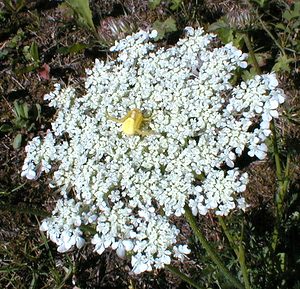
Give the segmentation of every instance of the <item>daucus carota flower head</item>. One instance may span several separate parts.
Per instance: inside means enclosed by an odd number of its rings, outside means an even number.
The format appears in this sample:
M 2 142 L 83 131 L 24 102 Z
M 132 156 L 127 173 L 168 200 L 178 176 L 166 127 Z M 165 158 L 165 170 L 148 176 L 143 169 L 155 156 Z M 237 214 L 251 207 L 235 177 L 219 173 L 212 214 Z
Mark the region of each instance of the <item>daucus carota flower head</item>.
M 205 214 L 211 209 L 220 215 L 226 215 L 235 208 L 245 209 L 246 205 L 242 193 L 246 189 L 247 175 L 234 166 L 236 158 L 245 152 L 260 159 L 265 158 L 267 148 L 264 141 L 270 133 L 269 124 L 271 119 L 278 116 L 277 107 L 285 99 L 274 74 L 265 74 L 235 85 L 231 81 L 236 69 L 247 68 L 246 55 L 230 44 L 217 48 L 214 34 L 204 34 L 203 29 L 186 28 L 186 38 L 180 39 L 174 47 L 158 48 L 151 42 L 151 36 L 155 36 L 155 32 L 149 34 L 142 31 L 118 42 L 110 49 L 117 54 L 116 60 L 107 62 L 96 60 L 94 68 L 87 71 L 86 94 L 78 96 L 73 88 L 62 88 L 57 84 L 54 91 L 44 97 L 50 101 L 49 105 L 58 108 L 57 117 L 44 140 L 35 137 L 26 148 L 27 153 L 22 174 L 30 179 L 37 178 L 37 170 L 48 172 L 53 162 L 57 163 L 51 185 L 60 188 L 62 195 L 52 216 L 44 220 L 41 227 L 58 246 L 59 252 L 67 251 L 75 244 L 79 249 L 84 243 L 85 238 L 81 228 L 82 224 L 92 226 L 96 232 L 91 241 L 95 246 L 95 251 L 100 254 L 107 248 L 113 248 L 121 258 L 130 252 L 133 271 L 137 273 L 170 264 L 172 256 L 181 260 L 190 252 L 186 245 L 177 242 L 180 231 L 171 220 L 184 214 L 185 204 L 190 207 L 194 215 Z M 132 135 L 124 134 L 121 121 L 133 126 Z M 147 134 L 135 134 L 136 130 L 154 132 Z M 140 113 L 138 118 L 131 114 L 136 108 Z M 150 115 L 148 122 L 141 122 Z

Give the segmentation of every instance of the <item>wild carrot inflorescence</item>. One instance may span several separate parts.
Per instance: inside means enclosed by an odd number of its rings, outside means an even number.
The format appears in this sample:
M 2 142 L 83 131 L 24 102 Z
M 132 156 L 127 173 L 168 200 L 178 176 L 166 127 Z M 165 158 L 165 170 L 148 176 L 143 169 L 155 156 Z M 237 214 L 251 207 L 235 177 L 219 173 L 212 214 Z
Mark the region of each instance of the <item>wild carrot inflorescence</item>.
M 230 44 L 218 48 L 213 34 L 204 34 L 203 30 L 187 27 L 186 38 L 180 39 L 174 47 L 158 48 L 150 41 L 156 34 L 142 31 L 118 42 L 110 50 L 118 55 L 115 60 L 107 62 L 96 60 L 94 68 L 87 70 L 86 94 L 78 97 L 74 88 L 62 88 L 57 84 L 54 91 L 44 97 L 57 109 L 57 117 L 44 140 L 35 137 L 26 147 L 27 155 L 23 168 L 22 175 L 30 179 L 38 178 L 37 170 L 49 172 L 53 163 L 57 165 L 50 186 L 60 188 L 62 197 L 58 202 L 52 216 L 43 221 L 41 227 L 57 245 L 60 252 L 65 252 L 75 245 L 80 249 L 86 240 L 81 225 L 92 226 L 96 231 L 91 241 L 100 255 L 108 247 L 115 250 L 121 258 L 130 253 L 133 272 L 137 273 L 163 267 L 171 262 L 171 256 L 182 260 L 190 251 L 186 245 L 178 242 L 180 231 L 171 220 L 184 214 L 184 205 L 188 205 L 194 215 L 205 214 L 211 209 L 218 215 L 227 215 L 233 208 L 246 209 L 246 204 L 242 195 L 247 183 L 247 174 L 241 173 L 235 165 L 236 158 L 248 152 L 249 156 L 263 159 L 266 155 L 267 148 L 264 142 L 270 133 L 270 120 L 278 116 L 277 107 L 285 99 L 274 74 L 265 74 L 233 85 L 233 76 L 237 69 L 247 68 L 246 55 Z M 143 135 L 136 133 L 136 129 L 143 131 L 137 117 L 126 122 L 134 129 L 132 134 L 125 134 L 121 124 L 110 119 L 121 119 L 134 109 L 140 112 L 142 116 L 151 115 L 145 129 L 156 133 Z

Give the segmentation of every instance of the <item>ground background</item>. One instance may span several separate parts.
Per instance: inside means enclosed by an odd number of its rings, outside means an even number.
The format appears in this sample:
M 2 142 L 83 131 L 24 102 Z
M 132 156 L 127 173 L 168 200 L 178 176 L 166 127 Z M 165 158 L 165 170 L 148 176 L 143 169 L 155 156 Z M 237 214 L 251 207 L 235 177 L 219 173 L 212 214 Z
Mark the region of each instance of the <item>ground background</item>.
M 284 176 L 288 183 L 284 198 L 284 203 L 280 220 L 280 241 L 274 258 L 269 258 L 268 246 L 270 233 L 278 219 L 278 203 L 276 199 L 279 189 L 276 171 L 274 139 L 269 144 L 269 157 L 264 161 L 242 159 L 243 169 L 250 174 L 250 182 L 246 194 L 250 206 L 245 215 L 234 214 L 228 222 L 232 229 L 243 219 L 246 233 L 245 244 L 254 288 L 300 288 L 296 273 L 299 268 L 299 191 L 300 160 L 299 153 L 300 95 L 299 91 L 300 77 L 298 66 L 300 49 L 299 31 L 300 27 L 300 1 L 242 1 L 224 0 L 162 1 L 132 0 L 90 1 L 95 31 L 63 1 L 0 1 L 0 216 L 0 288 L 190 288 L 185 283 L 166 270 L 134 276 L 130 275 L 129 261 L 118 259 L 112 251 L 98 256 L 90 245 L 66 254 L 58 254 L 55 247 L 39 230 L 39 222 L 54 206 L 59 193 L 49 189 L 47 184 L 49 176 L 43 176 L 37 181 L 28 181 L 20 176 L 27 141 L 51 128 L 51 121 L 55 113 L 43 99 L 44 94 L 49 93 L 57 82 L 82 89 L 86 68 L 92 67 L 95 58 L 107 59 L 109 46 L 116 40 L 141 28 L 146 29 L 154 27 L 160 31 L 161 40 L 158 45 L 171 45 L 180 37 L 185 26 L 200 26 L 217 33 L 224 42 L 232 41 L 245 52 L 251 50 L 243 38 L 245 34 L 250 39 L 260 69 L 264 72 L 277 71 L 280 85 L 286 92 L 287 100 L 276 123 L 278 153 L 282 166 L 286 172 Z M 185 264 L 174 264 L 198 281 L 202 280 L 204 288 L 232 288 L 217 284 L 218 275 L 192 237 L 190 241 L 195 253 Z M 220 228 L 214 215 L 199 219 L 209 240 L 217 243 L 220 253 L 234 270 L 235 263 L 230 254 Z M 284 270 L 277 271 L 278 255 L 283 256 Z M 252 74 L 255 66 L 253 62 L 248 72 Z M 191 235 L 186 227 L 187 236 Z

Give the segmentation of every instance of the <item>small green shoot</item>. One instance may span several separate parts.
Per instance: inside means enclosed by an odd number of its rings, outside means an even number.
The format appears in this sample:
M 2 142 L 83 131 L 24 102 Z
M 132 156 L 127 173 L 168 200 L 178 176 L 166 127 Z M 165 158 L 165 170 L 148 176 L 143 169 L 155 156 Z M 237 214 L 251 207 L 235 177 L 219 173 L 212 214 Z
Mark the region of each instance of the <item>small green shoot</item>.
M 182 4 L 183 0 L 172 0 L 171 2 L 170 9 L 174 11 L 180 8 L 181 4 Z
M 268 4 L 269 0 L 253 0 L 251 1 L 259 5 L 260 8 L 263 8 Z
M 93 22 L 92 16 L 92 12 L 89 6 L 89 1 L 87 0 L 66 0 L 66 3 L 71 7 L 75 14 L 77 18 L 78 22 L 87 28 L 95 34 L 93 35 L 97 35 L 96 29 Z
M 293 9 L 287 9 L 283 14 L 283 16 L 286 20 L 291 21 L 292 19 L 296 19 L 300 17 L 300 2 L 298 1 L 299 2 L 295 2 Z
M 26 59 L 27 60 L 31 62 L 32 62 L 38 66 L 40 62 L 40 59 L 38 49 L 38 44 L 37 46 L 36 42 L 31 42 L 33 43 L 29 46 L 25 46 L 23 49 L 23 52 Z
M 161 1 L 162 0 L 149 0 L 148 5 L 150 9 L 154 9 L 158 6 L 160 5 Z
M 21 147 L 22 143 L 22 134 L 20 133 L 18 133 L 14 139 L 13 142 L 13 147 L 16 151 L 17 150 Z
M 244 43 L 243 34 L 239 32 L 233 28 L 232 27 L 224 17 L 223 17 L 218 20 L 218 21 L 213 23 L 209 26 L 208 31 L 212 32 L 216 32 L 223 43 L 227 43 L 232 42 L 234 46 L 239 47 L 237 48 L 242 48 L 242 47 Z
M 184 0 L 170 0 L 172 1 L 168 1 L 170 2 L 170 6 L 169 6 L 172 11 L 178 10 L 181 5 L 183 1 Z M 149 8 L 153 10 L 154 9 L 161 4 L 161 0 L 149 0 L 148 4 Z
M 4 7 L 8 12 L 12 13 L 16 13 L 20 11 L 25 5 L 25 0 L 17 0 L 13 1 L 9 0 L 4 0 L 3 3 L 4 3 Z
M 71 54 L 75 54 L 80 53 L 85 49 L 89 46 L 88 45 L 81 43 L 75 43 L 75 44 L 68 46 L 63 46 L 58 48 L 57 52 L 62 54 L 64 55 Z
M 20 28 L 14 36 L 15 37 L 12 37 L 0 51 L 0 60 L 2 60 L 6 58 L 10 53 L 14 51 L 20 47 L 25 36 L 25 34 L 21 28 Z
M 12 144 L 14 149 L 18 149 L 22 146 L 23 137 L 22 132 L 24 129 L 28 131 L 32 130 L 35 126 L 35 121 L 40 121 L 41 117 L 41 107 L 38 103 L 31 107 L 25 102 L 14 101 L 14 106 L 13 111 L 14 117 L 10 122 L 6 122 L 0 125 L 0 131 L 5 133 L 10 132 L 19 131 L 13 140 Z
M 156 38 L 155 39 L 156 41 L 159 40 L 163 39 L 166 35 L 168 33 L 174 32 L 177 31 L 176 22 L 174 18 L 170 17 L 165 20 L 166 21 L 162 21 L 156 20 L 153 24 L 153 29 L 157 30 L 158 34 Z
M 280 55 L 276 60 L 276 62 L 272 69 L 274 72 L 278 72 L 285 73 L 285 72 L 289 73 L 291 69 L 289 64 L 295 60 L 292 58 L 288 58 L 288 56 L 286 55 Z
M 12 122 L 17 129 L 25 128 L 29 126 L 29 107 L 27 103 L 19 103 L 18 101 L 14 101 L 14 109 L 13 111 L 15 115 L 15 117 Z

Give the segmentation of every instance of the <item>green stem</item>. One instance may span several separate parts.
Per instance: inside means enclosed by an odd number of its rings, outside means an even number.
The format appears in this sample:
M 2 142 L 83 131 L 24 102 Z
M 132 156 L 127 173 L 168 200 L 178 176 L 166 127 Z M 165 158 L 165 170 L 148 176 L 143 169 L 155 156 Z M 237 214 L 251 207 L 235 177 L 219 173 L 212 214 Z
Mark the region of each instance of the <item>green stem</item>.
M 238 249 L 239 249 L 238 259 L 240 264 L 242 273 L 245 286 L 246 289 L 251 289 L 248 272 L 248 269 L 246 263 L 245 256 L 245 252 L 243 243 L 244 229 L 244 223 L 242 223 L 242 226 L 240 240 Z
M 273 146 L 275 162 L 276 170 L 276 174 L 279 186 L 278 190 L 275 197 L 276 213 L 276 222 L 273 233 L 272 240 L 272 249 L 275 251 L 277 247 L 279 238 L 279 229 L 282 219 L 284 211 L 284 201 L 286 197 L 286 194 L 288 190 L 289 181 L 288 177 L 289 173 L 290 161 L 290 155 L 287 156 L 286 165 L 283 173 L 278 146 L 278 142 L 274 120 L 272 120 L 271 127 L 273 138 Z
M 263 28 L 267 33 L 279 49 L 284 57 L 285 54 L 285 51 L 272 34 L 264 23 L 263 19 L 262 21 L 259 15 L 257 15 L 257 17 Z
M 285 168 L 284 181 L 282 185 L 283 187 L 284 192 L 286 193 L 288 189 L 289 182 L 289 178 L 290 162 L 290 155 L 288 152 L 287 157 L 286 164 Z
M 230 233 L 222 217 L 218 215 L 218 220 L 228 240 L 231 247 L 234 251 L 238 259 L 241 269 L 245 286 L 246 289 L 251 289 L 250 283 L 249 280 L 248 271 L 245 260 L 245 253 L 243 244 L 242 239 L 243 241 L 244 229 L 244 224 L 242 224 L 242 227 L 240 241 L 238 247 L 236 245 L 233 237 Z
M 235 242 L 233 238 L 228 230 L 226 225 L 222 217 L 220 216 L 218 216 L 218 219 L 219 223 L 221 226 L 224 232 L 226 237 L 228 240 L 231 247 L 235 253 L 238 258 L 239 252 L 236 245 L 235 246 Z
M 248 50 L 252 60 L 254 66 L 257 73 L 257 74 L 261 74 L 261 71 L 255 55 L 254 51 L 252 47 L 251 42 L 247 34 L 244 34 L 243 37 Z
M 215 250 L 208 242 L 202 232 L 201 232 L 197 226 L 196 221 L 189 207 L 186 204 L 185 209 L 185 216 L 193 231 L 195 235 L 212 260 L 217 266 L 226 279 L 236 288 L 240 289 L 244 289 L 243 285 L 238 281 L 226 267 L 218 256 L 216 251 Z
M 277 135 L 275 127 L 275 123 L 273 119 L 272 121 L 271 125 L 271 129 L 273 137 L 273 146 L 275 162 L 276 170 L 276 174 L 278 181 L 280 185 L 281 188 L 283 180 L 282 175 L 282 170 L 280 158 L 278 146 L 277 139 Z
M 26 206 L 27 207 L 21 207 L 19 204 L 18 206 L 9 204 L 0 204 L 0 211 L 5 211 L 21 213 L 29 214 L 42 217 L 49 217 L 50 215 L 49 213 L 43 210 Z
M 165 267 L 174 274 L 178 276 L 181 279 L 186 282 L 190 285 L 198 289 L 204 289 L 204 287 L 202 287 L 196 283 L 196 282 L 186 275 L 178 270 L 178 269 L 170 265 L 166 265 Z
M 279 185 L 279 189 L 276 193 L 275 199 L 276 211 L 276 221 L 273 232 L 272 237 L 272 244 L 271 244 L 273 251 L 277 251 L 276 250 L 278 244 L 279 234 L 279 226 L 281 217 L 280 214 L 282 204 L 281 199 L 282 178 L 282 171 L 281 164 L 278 147 L 276 131 L 274 121 L 272 121 L 271 126 L 272 133 L 273 137 L 273 147 L 275 162 L 276 170 L 276 174 Z

